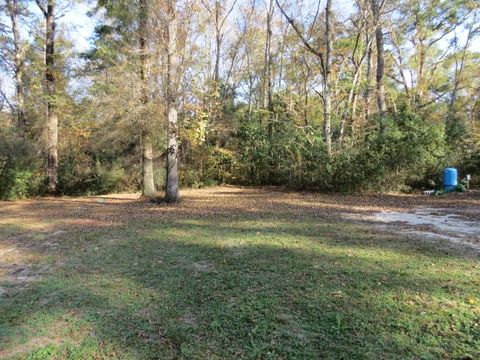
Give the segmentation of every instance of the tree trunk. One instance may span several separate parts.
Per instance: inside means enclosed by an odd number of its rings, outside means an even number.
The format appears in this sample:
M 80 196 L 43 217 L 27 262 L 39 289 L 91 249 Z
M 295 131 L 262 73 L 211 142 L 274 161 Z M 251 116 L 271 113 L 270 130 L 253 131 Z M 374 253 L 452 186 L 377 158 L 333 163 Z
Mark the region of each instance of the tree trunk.
M 154 182 L 153 159 L 153 148 L 151 138 L 151 127 L 149 123 L 145 123 L 142 132 L 142 145 L 143 149 L 142 156 L 142 192 L 143 196 L 151 198 L 155 197 L 156 191 Z M 141 70 L 142 102 L 145 107 L 148 103 L 148 67 L 147 58 L 148 54 L 147 35 L 148 18 L 147 0 L 140 0 L 140 16 L 139 23 L 140 25 L 139 34 Z
M 347 114 L 351 124 L 353 123 L 355 117 L 356 105 L 357 88 L 357 84 L 360 80 L 361 76 L 361 72 L 363 61 L 358 64 L 355 64 L 355 70 L 353 78 L 351 87 L 347 101 L 346 108 L 345 112 L 342 117 L 341 124 L 339 132 L 339 144 L 343 145 L 345 132 L 347 118 Z
M 355 53 L 357 48 L 356 44 L 354 52 L 352 55 L 352 61 L 354 65 L 355 70 L 352 82 L 352 86 L 349 93 L 346 106 L 346 111 L 342 119 L 340 130 L 339 143 L 343 144 L 345 128 L 346 128 L 346 117 L 348 114 L 348 119 L 350 123 L 351 135 L 353 139 L 356 119 L 357 100 L 359 95 L 357 86 L 361 81 L 363 73 L 363 65 L 366 59 L 368 59 L 368 54 L 371 48 L 371 42 L 368 34 L 366 37 L 365 48 L 358 62 L 355 58 Z M 357 36 L 357 45 L 360 41 L 361 37 L 361 32 L 359 32 Z
M 18 127 L 24 128 L 26 124 L 25 104 L 24 95 L 24 86 L 23 82 L 24 66 L 24 58 L 22 50 L 20 28 L 20 21 L 19 17 L 20 13 L 20 9 L 18 0 L 7 0 L 6 2 L 11 21 L 14 46 L 14 62 L 15 84 L 16 90 L 17 112 L 16 114 Z
M 454 108 L 455 103 L 457 100 L 458 91 L 460 84 L 462 74 L 465 67 L 466 56 L 469 48 L 470 42 L 472 38 L 474 33 L 470 27 L 467 34 L 466 40 L 461 53 L 460 64 L 458 64 L 458 58 L 455 62 L 455 68 L 454 79 L 453 83 L 454 83 L 451 95 L 450 97 L 449 108 L 450 113 L 452 113 Z
M 152 198 L 155 196 L 156 192 L 154 181 L 153 158 L 153 148 L 152 143 L 149 136 L 143 136 L 143 157 L 142 165 L 143 185 L 142 194 L 146 197 Z
M 426 51 L 423 39 L 421 37 L 419 41 L 420 46 L 419 57 L 419 63 L 417 75 L 417 89 L 418 97 L 417 101 L 419 106 L 420 106 L 424 103 L 425 89 L 425 74 L 424 76 L 425 71 L 426 55 Z
M 47 177 L 47 184 L 49 193 L 54 194 L 57 192 L 58 180 L 58 116 L 56 110 L 56 88 L 55 65 L 55 33 L 56 29 L 55 14 L 56 0 L 48 0 L 46 13 L 44 13 L 46 20 L 46 29 L 45 74 L 47 98 L 47 169 L 46 173 Z
M 398 68 L 399 73 L 401 77 L 401 81 L 404 88 L 405 93 L 410 100 L 410 91 L 404 69 L 405 65 L 404 58 L 402 52 L 402 50 L 396 39 L 396 37 L 393 31 L 390 31 L 391 36 L 390 37 L 392 44 L 396 51 L 397 55 L 397 59 L 395 62 Z
M 170 0 L 168 4 L 167 37 L 167 114 L 168 121 L 167 140 L 167 160 L 166 171 L 167 173 L 165 198 L 167 202 L 176 202 L 180 200 L 179 187 L 178 162 L 178 143 L 177 139 L 178 135 L 177 112 L 177 94 L 176 83 L 178 66 L 177 37 L 177 31 L 178 25 L 175 8 L 176 4 L 174 0 Z
M 304 126 L 308 126 L 308 106 L 309 102 L 308 85 L 308 75 L 305 80 L 304 87 L 304 109 L 303 114 Z
M 379 0 L 372 0 L 372 11 L 376 25 L 375 35 L 376 39 L 377 57 L 376 81 L 377 85 L 377 98 L 378 110 L 381 117 L 384 117 L 387 109 L 386 107 L 384 83 L 385 65 L 384 40 L 383 29 L 380 22 L 380 9 Z
M 308 51 L 315 55 L 320 62 L 323 78 L 323 87 L 321 95 L 324 105 L 324 137 L 327 148 L 327 153 L 330 158 L 332 154 L 331 123 L 331 110 L 332 106 L 331 97 L 331 59 L 332 45 L 331 22 L 331 0 L 327 0 L 325 14 L 326 26 L 325 33 L 326 49 L 325 53 L 311 45 L 293 19 L 285 11 L 280 4 L 279 0 L 276 0 L 277 5 L 283 15 L 297 34 Z
M 372 66 L 373 68 L 372 61 L 373 60 L 372 53 L 372 48 L 371 45 L 368 49 L 367 56 L 367 60 L 366 81 L 366 85 L 367 85 L 364 93 L 365 109 L 365 121 L 366 125 L 369 121 L 371 116 L 371 105 L 372 83 Z M 369 41 L 367 38 L 367 42 Z
M 266 37 L 265 51 L 264 64 L 264 75 L 263 104 L 263 108 L 269 112 L 268 131 L 269 138 L 273 135 L 272 106 L 272 74 L 273 58 L 271 52 L 272 30 L 272 22 L 274 7 L 274 0 L 270 0 L 268 10 L 267 8 Z
M 326 7 L 326 30 L 325 34 L 326 40 L 326 47 L 324 67 L 324 87 L 323 91 L 324 105 L 324 135 L 327 148 L 327 153 L 330 158 L 332 154 L 331 124 L 331 107 L 332 109 L 331 100 L 331 57 L 332 47 L 331 24 L 331 0 L 327 0 Z
M 215 90 L 218 90 L 218 84 L 220 77 L 220 73 L 221 51 L 222 42 L 221 23 L 222 8 L 220 0 L 216 0 L 215 5 L 215 42 L 216 46 L 215 51 L 216 51 L 215 56 L 214 74 Z

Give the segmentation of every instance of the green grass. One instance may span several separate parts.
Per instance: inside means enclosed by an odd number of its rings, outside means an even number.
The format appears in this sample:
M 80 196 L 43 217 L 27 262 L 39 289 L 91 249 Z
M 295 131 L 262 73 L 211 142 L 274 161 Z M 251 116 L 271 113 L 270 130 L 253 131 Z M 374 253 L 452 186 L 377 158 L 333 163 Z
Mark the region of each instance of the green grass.
M 437 250 L 434 245 L 378 233 L 365 226 L 306 216 L 293 222 L 284 211 L 283 216 L 267 214 L 257 221 L 253 215 L 237 214 L 234 219 L 227 215 L 214 217 L 186 216 L 176 221 L 132 219 L 117 227 L 97 228 L 72 234 L 59 251 L 65 256 L 65 263 L 40 281 L 25 287 L 11 296 L 0 300 L 0 352 L 3 344 L 6 358 L 21 359 L 331 359 L 480 359 L 480 268 L 478 260 L 464 257 L 451 251 Z

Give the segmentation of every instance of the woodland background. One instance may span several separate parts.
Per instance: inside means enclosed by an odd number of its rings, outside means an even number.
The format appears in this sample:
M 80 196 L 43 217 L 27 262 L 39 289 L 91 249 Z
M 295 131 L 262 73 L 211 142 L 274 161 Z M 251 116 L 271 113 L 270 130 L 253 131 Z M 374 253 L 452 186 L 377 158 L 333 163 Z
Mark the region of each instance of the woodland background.
M 66 37 L 68 25 L 56 26 L 59 18 L 71 9 L 71 3 L 58 0 L 5 0 L 0 4 L 0 75 L 0 198 L 13 199 L 46 194 L 92 194 L 142 190 L 145 196 L 154 196 L 163 188 L 169 200 L 178 199 L 178 186 L 199 187 L 217 184 L 274 185 L 342 192 L 401 191 L 439 186 L 442 167 L 457 166 L 462 174 L 480 175 L 480 2 L 473 0 L 357 0 L 338 6 L 331 1 L 217 0 L 100 0 L 90 3 L 97 26 L 88 52 L 74 51 L 75 38 Z

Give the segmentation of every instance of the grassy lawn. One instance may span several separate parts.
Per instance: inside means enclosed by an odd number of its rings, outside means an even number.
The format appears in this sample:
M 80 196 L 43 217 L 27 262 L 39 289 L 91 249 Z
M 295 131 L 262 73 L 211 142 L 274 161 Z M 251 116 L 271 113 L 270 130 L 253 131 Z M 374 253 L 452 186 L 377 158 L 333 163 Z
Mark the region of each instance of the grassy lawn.
M 417 200 L 409 198 L 406 205 L 394 199 L 379 204 L 377 199 L 286 193 L 274 190 L 227 187 L 186 192 L 184 201 L 178 206 L 151 204 L 128 198 L 49 199 L 0 204 L 0 358 L 5 359 L 451 359 L 480 359 L 480 264 L 477 257 L 427 241 L 406 238 L 382 232 L 367 224 L 341 220 L 345 211 L 360 212 L 390 206 L 409 206 Z

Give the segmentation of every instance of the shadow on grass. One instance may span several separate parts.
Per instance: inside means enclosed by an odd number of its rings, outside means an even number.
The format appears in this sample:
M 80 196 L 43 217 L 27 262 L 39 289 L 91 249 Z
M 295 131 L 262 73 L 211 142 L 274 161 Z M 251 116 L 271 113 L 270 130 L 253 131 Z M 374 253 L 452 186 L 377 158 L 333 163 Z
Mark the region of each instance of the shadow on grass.
M 88 235 L 88 242 L 68 251 L 65 264 L 39 282 L 17 289 L 0 302 L 0 343 L 7 345 L 2 357 L 44 356 L 39 351 L 50 348 L 51 357 L 64 358 L 193 359 L 235 359 L 240 358 L 283 359 L 458 358 L 480 355 L 480 308 L 467 299 L 480 299 L 478 283 L 479 268 L 477 262 L 439 253 L 428 246 L 412 250 L 407 240 L 378 238 L 367 230 L 356 226 L 350 228 L 334 223 L 319 224 L 314 220 L 285 223 L 274 219 L 245 222 L 184 219 L 175 223 L 131 221 L 122 226 L 106 229 L 99 228 Z M 46 348 L 30 341 L 39 337 L 52 339 Z M 14 350 L 22 347 L 25 351 L 14 356 Z

